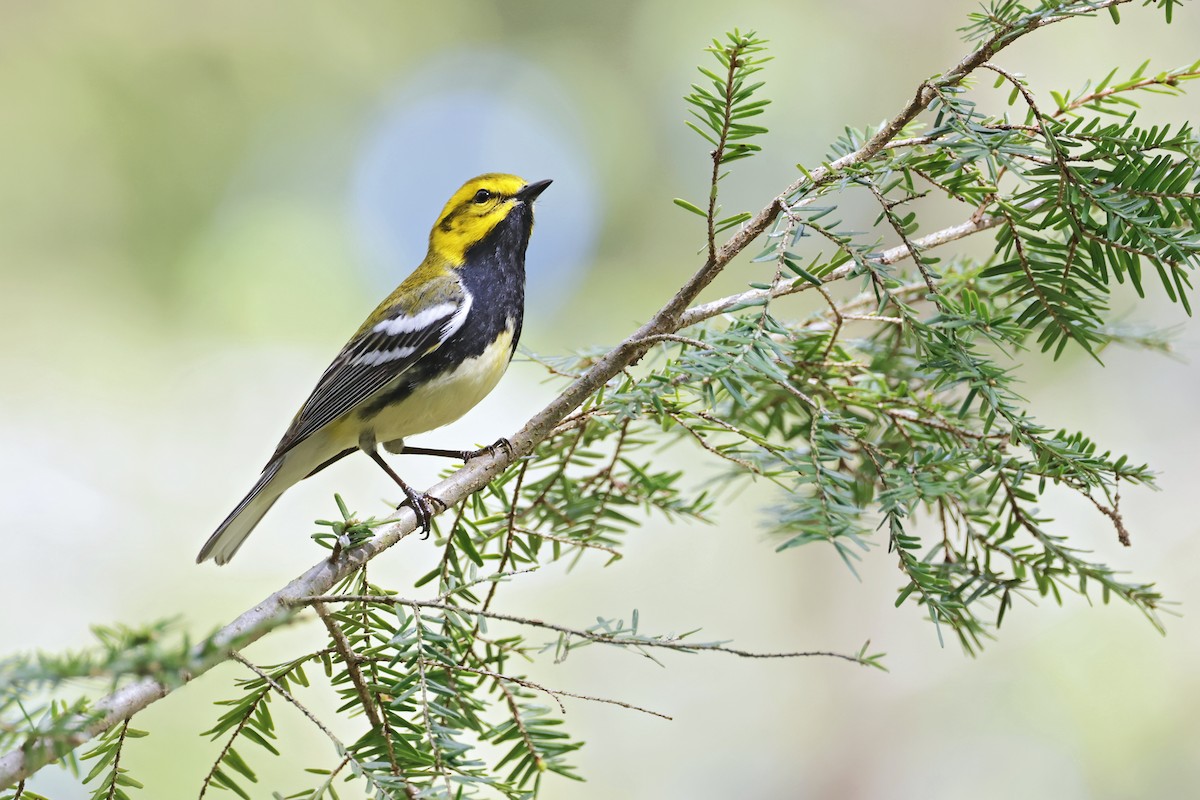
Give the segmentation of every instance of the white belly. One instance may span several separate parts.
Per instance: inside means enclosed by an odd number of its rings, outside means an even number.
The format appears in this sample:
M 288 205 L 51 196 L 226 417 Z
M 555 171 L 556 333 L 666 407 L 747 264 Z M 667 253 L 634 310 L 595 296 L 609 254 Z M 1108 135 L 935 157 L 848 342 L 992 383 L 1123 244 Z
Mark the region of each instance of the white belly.
M 455 370 L 441 376 L 418 388 L 400 403 L 383 409 L 369 422 L 374 430 L 374 441 L 387 442 L 434 429 L 450 423 L 460 418 L 483 399 L 496 386 L 509 364 L 512 339 L 511 327 L 480 355 L 464 362 Z

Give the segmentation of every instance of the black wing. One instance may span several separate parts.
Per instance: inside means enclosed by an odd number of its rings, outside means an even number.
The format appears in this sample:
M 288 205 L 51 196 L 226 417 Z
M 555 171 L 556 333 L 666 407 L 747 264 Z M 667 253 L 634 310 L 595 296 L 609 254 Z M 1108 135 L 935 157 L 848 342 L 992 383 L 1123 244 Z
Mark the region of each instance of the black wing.
M 436 302 L 415 313 L 397 311 L 351 339 L 326 370 L 288 429 L 272 457 L 272 462 L 301 441 L 369 399 L 424 356 L 439 346 L 461 326 L 470 307 L 471 298 L 455 281 L 450 291 L 441 292 Z

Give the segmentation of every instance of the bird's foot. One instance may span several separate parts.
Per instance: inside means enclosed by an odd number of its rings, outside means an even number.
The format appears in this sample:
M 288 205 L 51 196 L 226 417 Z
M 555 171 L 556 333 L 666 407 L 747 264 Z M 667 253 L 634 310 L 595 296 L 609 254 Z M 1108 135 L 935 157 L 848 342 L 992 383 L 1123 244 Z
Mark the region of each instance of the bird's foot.
M 407 505 L 413 510 L 417 520 L 417 526 L 423 540 L 428 538 L 432 530 L 432 518 L 435 514 L 446 510 L 446 504 L 439 499 L 429 494 L 422 494 L 412 489 L 406 485 L 402 485 L 407 499 L 398 505 L 397 509 L 402 508 Z M 435 511 L 434 505 L 440 507 Z
M 472 451 L 466 451 L 462 454 L 464 462 L 486 455 L 495 456 L 498 452 L 502 450 L 511 457 L 513 450 L 511 443 L 507 438 L 501 437 L 491 445 Z

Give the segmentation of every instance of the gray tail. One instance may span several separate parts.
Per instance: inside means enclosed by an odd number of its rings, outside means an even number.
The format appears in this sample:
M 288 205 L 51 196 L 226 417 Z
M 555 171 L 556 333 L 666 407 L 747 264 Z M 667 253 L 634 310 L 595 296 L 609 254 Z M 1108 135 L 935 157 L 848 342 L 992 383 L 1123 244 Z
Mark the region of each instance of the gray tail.
M 221 524 L 205 543 L 196 559 L 199 564 L 211 558 L 219 565 L 227 564 L 262 518 L 289 486 L 276 480 L 283 462 L 281 457 L 268 465 L 253 488 Z

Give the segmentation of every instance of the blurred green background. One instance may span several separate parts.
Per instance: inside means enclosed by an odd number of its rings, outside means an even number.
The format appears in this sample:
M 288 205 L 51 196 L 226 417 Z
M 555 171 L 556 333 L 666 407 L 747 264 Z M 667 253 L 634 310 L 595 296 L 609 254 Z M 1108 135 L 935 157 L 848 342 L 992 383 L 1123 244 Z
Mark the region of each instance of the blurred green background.
M 368 514 L 395 490 L 367 459 L 351 459 L 290 492 L 228 568 L 195 567 L 194 552 L 247 487 L 320 370 L 369 309 L 420 259 L 435 212 L 463 179 L 491 169 L 556 180 L 542 200 L 532 248 L 526 346 L 545 354 L 614 341 L 650 312 L 695 267 L 699 222 L 670 204 L 672 196 L 700 197 L 708 170 L 703 144 L 683 127 L 685 93 L 707 40 L 736 25 L 772 39 L 764 155 L 739 165 L 725 187 L 726 209 L 758 209 L 795 176 L 794 163 L 817 164 L 844 125 L 872 125 L 898 109 L 919 83 L 966 52 L 955 31 L 975 4 L 928 0 L 902 2 L 438 2 L 87 3 L 9 1 L 0 7 L 0 507 L 5 523 L 0 633 L 4 651 L 80 645 L 90 624 L 181 615 L 195 632 L 216 627 L 313 563 L 321 555 L 306 537 L 314 518 L 332 516 L 334 490 Z M 666 667 L 595 647 L 533 673 L 549 685 L 646 705 L 676 717 L 672 723 L 609 707 L 571 703 L 566 721 L 587 744 L 576 760 L 587 784 L 551 780 L 544 797 L 1128 798 L 1200 795 L 1200 591 L 1195 511 L 1198 328 L 1188 321 L 1179 333 L 1180 360 L 1128 351 L 1106 353 L 1107 370 L 1073 354 L 1055 366 L 1029 357 L 1026 390 L 1041 421 L 1084 430 L 1162 471 L 1162 493 L 1134 492 L 1121 500 L 1135 543 L 1127 552 L 1093 510 L 1066 503 L 1052 510 L 1078 543 L 1160 586 L 1183 610 L 1164 639 L 1128 608 L 1017 607 L 999 639 L 977 661 L 939 643 L 914 608 L 892 608 L 900 579 L 885 551 L 868 554 L 858 582 L 829 550 L 813 547 L 778 555 L 752 523 L 756 489 L 712 527 L 653 525 L 632 535 L 625 559 L 610 567 L 547 568 L 504 589 L 500 607 L 578 625 L 638 608 L 646 631 L 692 630 L 757 650 L 856 649 L 866 637 L 888 654 L 889 675 L 830 661 L 750 662 L 723 656 L 665 658 Z M 1026 72 L 1042 96 L 1151 59 L 1161 69 L 1196 60 L 1200 12 L 1186 5 L 1168 28 L 1158 12 L 1127 6 L 1120 28 L 1102 19 L 1052 28 L 1003 53 L 1000 64 Z M 236 671 L 226 666 L 136 718 L 151 733 L 125 756 L 150 798 L 192 796 L 217 749 L 198 735 Z M 499 389 L 464 421 L 424 441 L 457 447 L 511 432 L 553 393 L 538 366 L 517 362 Z M 327 744 L 285 709 L 308 760 L 282 768 L 262 758 L 262 796 L 304 787 L 298 767 L 331 765 Z M 413 540 L 372 565 L 374 580 L 398 584 L 428 570 L 435 549 Z M 260 662 L 298 652 L 314 631 L 290 630 L 248 652 Z M 1200 119 L 1197 95 L 1147 105 L 1153 119 Z M 63 800 L 86 796 L 67 774 L 48 770 L 30 786 Z M 1133 315 L 1160 325 L 1186 321 L 1179 309 L 1153 297 Z M 439 466 L 416 459 L 402 467 L 418 486 L 432 482 Z M 764 277 L 740 261 L 718 290 Z

